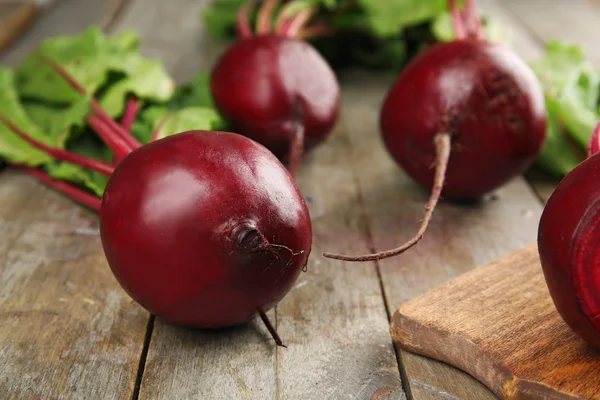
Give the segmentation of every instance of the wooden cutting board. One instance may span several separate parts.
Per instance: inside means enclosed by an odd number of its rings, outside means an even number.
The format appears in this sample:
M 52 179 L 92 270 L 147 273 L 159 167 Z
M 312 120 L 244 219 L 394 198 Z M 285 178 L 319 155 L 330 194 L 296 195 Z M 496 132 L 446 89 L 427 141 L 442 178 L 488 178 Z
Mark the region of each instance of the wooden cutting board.
M 401 306 L 394 315 L 391 330 L 395 342 L 405 350 L 448 363 L 470 374 L 488 387 L 498 396 L 505 399 L 600 399 L 600 350 L 594 349 L 576 336 L 564 323 L 554 307 L 545 283 L 535 243 L 525 248 L 447 283 Z

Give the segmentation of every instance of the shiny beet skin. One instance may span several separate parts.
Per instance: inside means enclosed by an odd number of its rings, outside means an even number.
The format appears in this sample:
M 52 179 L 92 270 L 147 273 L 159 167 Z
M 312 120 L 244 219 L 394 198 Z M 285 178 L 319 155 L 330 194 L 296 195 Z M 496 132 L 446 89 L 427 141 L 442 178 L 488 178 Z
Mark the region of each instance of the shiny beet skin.
M 119 165 L 110 179 L 103 198 L 100 215 L 102 245 L 113 273 L 130 296 L 149 311 L 171 322 L 192 327 L 207 328 L 231 326 L 248 320 L 261 310 L 266 312 L 286 295 L 307 262 L 312 243 L 311 224 L 306 205 L 292 178 L 282 164 L 263 146 L 241 135 L 219 132 L 190 131 L 152 142 L 132 152 Z
M 271 35 L 262 35 L 240 40 L 229 47 L 214 66 L 211 76 L 211 88 L 216 106 L 232 125 L 234 131 L 249 137 L 263 144 L 280 157 L 287 154 L 290 140 L 297 128 L 297 124 L 301 124 L 305 130 L 305 148 L 309 149 L 325 139 L 334 126 L 339 115 L 340 101 L 340 88 L 334 73 L 322 56 L 310 45 L 304 41 Z
M 401 74 L 391 88 L 382 107 L 380 125 L 386 147 L 393 157 L 410 176 L 426 188 L 431 188 L 434 176 L 435 152 L 433 138 L 438 133 L 450 133 L 452 149 L 442 195 L 450 199 L 475 199 L 493 190 L 527 169 L 537 156 L 545 140 L 546 114 L 543 93 L 535 76 L 528 66 L 513 52 L 501 46 L 478 41 L 463 40 L 433 46 L 415 58 Z
M 600 174 L 600 153 L 586 160 L 568 174 L 560 183 L 548 201 L 541 218 L 538 235 L 538 249 L 547 285 L 557 309 L 564 320 L 576 334 L 594 346 L 600 348 Z

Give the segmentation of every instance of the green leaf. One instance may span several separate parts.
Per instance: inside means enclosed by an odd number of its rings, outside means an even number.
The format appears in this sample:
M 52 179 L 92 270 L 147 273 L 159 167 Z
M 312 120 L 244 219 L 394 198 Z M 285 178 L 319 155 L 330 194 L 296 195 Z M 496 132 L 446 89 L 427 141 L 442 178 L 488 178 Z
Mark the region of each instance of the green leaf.
M 246 3 L 247 0 L 214 0 L 211 5 L 204 10 L 201 15 L 205 28 L 213 38 L 223 38 L 231 36 L 235 31 L 235 27 L 237 19 L 237 14 L 241 6 Z
M 449 42 L 454 40 L 455 38 L 454 30 L 450 13 L 445 11 L 434 18 L 431 23 L 431 31 L 435 39 L 440 42 Z M 485 36 L 489 42 L 496 43 L 500 43 L 506 46 L 510 46 L 510 32 L 501 25 L 488 17 L 482 16 L 482 23 L 484 28 Z
M 578 150 L 561 127 L 558 119 L 553 114 L 549 114 L 548 121 L 547 135 L 546 140 L 542 149 L 536 160 L 535 165 L 539 167 L 547 173 L 557 178 L 562 178 L 580 163 L 584 159 L 584 155 L 580 154 L 576 154 Z
M 120 71 L 126 74 L 130 72 L 131 67 L 126 63 L 129 59 L 128 54 L 138 51 L 139 44 L 137 36 L 130 32 L 125 32 L 117 36 L 111 37 L 105 36 L 99 27 L 91 26 L 81 34 L 73 36 L 60 36 L 49 38 L 42 43 L 38 51 L 30 54 L 16 69 L 18 90 L 22 97 L 36 99 L 52 103 L 69 103 L 81 97 L 51 66 L 39 56 L 42 54 L 65 68 L 88 92 L 93 93 L 104 84 L 110 70 Z
M 191 106 L 204 107 L 215 107 L 210 88 L 210 75 L 209 71 L 202 71 L 188 84 L 178 87 L 175 94 L 169 104 L 172 109 L 178 109 Z
M 0 112 L 13 123 L 31 136 L 49 145 L 61 148 L 64 144 L 64 137 L 57 135 L 53 136 L 45 135 L 43 131 L 28 117 L 19 100 L 14 83 L 14 75 L 12 71 L 6 68 L 0 67 Z M 36 149 L 12 132 L 9 127 L 0 122 L 0 156 L 10 162 L 26 164 L 32 166 L 36 166 L 41 164 L 50 160 L 50 157 L 45 153 Z
M 175 91 L 175 84 L 159 61 L 153 61 L 142 58 L 139 54 L 129 54 L 126 61 L 128 77 L 117 82 L 109 87 L 100 99 L 100 104 L 112 118 L 121 115 L 124 111 L 127 95 L 132 94 L 136 97 L 139 98 L 157 102 L 164 102 L 170 99 L 173 95 Z
M 109 178 L 104 175 L 69 163 L 55 161 L 44 164 L 44 168 L 49 175 L 55 178 L 73 183 L 79 185 L 83 185 L 97 195 L 102 196 Z M 110 162 L 112 158 L 112 152 L 96 137 L 90 131 L 88 133 L 70 141 L 67 146 L 67 150 L 74 153 L 102 161 Z
M 68 138 L 74 128 L 80 129 L 84 128 L 86 117 L 90 111 L 89 99 L 85 97 L 81 97 L 68 107 L 51 106 L 36 102 L 23 101 L 22 104 L 29 118 L 46 134 L 56 138 L 60 142 L 64 143 Z
M 432 19 L 447 11 L 447 0 L 403 0 L 387 1 L 357 0 L 361 7 L 368 17 L 371 30 L 375 35 L 381 38 L 392 37 L 398 35 L 405 27 L 427 22 Z M 458 5 L 463 4 L 459 0 Z
M 548 107 L 548 112 L 567 128 L 568 133 L 573 137 L 582 149 L 586 149 L 592 132 L 599 118 L 598 111 L 598 102 L 600 86 L 600 75 L 586 58 L 584 53 L 579 47 L 556 41 L 548 43 L 544 57 L 532 63 L 532 68 L 536 74 L 543 88 Z

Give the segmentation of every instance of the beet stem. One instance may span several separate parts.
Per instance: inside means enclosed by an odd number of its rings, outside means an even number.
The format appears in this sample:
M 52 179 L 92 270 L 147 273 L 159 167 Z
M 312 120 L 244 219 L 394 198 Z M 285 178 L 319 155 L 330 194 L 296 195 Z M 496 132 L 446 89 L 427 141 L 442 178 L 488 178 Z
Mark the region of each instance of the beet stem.
M 300 32 L 298 36 L 299 39 L 306 40 L 324 37 L 333 36 L 339 32 L 338 30 L 331 27 L 322 22 L 317 23 L 307 27 Z
M 136 118 L 140 108 L 140 104 L 138 100 L 134 98 L 130 98 L 127 103 L 126 109 L 122 119 L 121 126 L 126 132 L 130 134 L 132 126 Z
M 101 198 L 86 192 L 78 188 L 63 181 L 52 178 L 46 173 L 44 171 L 34 168 L 23 166 L 15 166 L 19 169 L 32 176 L 61 193 L 82 204 L 94 210 L 99 211 L 101 206 Z
M 151 137 L 151 141 L 154 141 L 158 139 L 160 134 L 160 132 L 165 123 L 170 119 L 171 115 L 168 115 L 162 119 L 157 126 Z
M 592 136 L 591 136 L 588 148 L 588 157 L 590 157 L 600 151 L 600 123 L 598 123 L 593 131 Z
M 111 129 L 106 130 L 101 138 L 110 149 L 116 154 L 127 154 L 141 146 L 141 145 L 107 114 L 94 97 L 90 98 L 92 109 Z M 63 67 L 40 52 L 39 57 L 49 64 L 57 73 L 77 91 L 83 95 L 88 96 L 87 90 Z
M 455 35 L 455 40 L 464 40 L 467 36 L 467 31 L 465 25 L 464 20 L 456 4 L 456 0 L 448 0 L 448 7 L 450 11 L 452 19 L 453 28 Z
M 246 3 L 241 6 L 238 12 L 237 21 L 237 30 L 239 38 L 248 38 L 253 36 L 249 23 L 250 15 L 255 5 L 255 1 L 251 1 Z
M 465 18 L 467 29 L 468 35 L 473 36 L 477 40 L 481 41 L 485 40 L 485 35 L 481 21 L 481 20 L 478 14 L 477 6 L 475 0 L 466 0 L 465 5 Z
M 316 12 L 316 7 L 312 7 L 311 9 L 305 10 L 298 13 L 294 16 L 288 20 L 290 22 L 284 28 L 281 34 L 290 38 L 297 38 L 302 30 L 305 26 L 310 20 Z
M 109 146 L 115 155 L 115 160 L 117 163 L 128 155 L 132 150 L 127 146 L 126 146 L 122 140 L 112 141 L 114 133 L 110 128 L 108 124 L 98 116 L 90 115 L 87 119 L 88 124 L 92 127 L 99 137 L 108 145 L 108 141 L 113 144 Z
M 256 30 L 257 34 L 261 35 L 268 34 L 272 31 L 271 26 L 272 19 L 273 13 L 278 4 L 279 4 L 280 0 L 266 0 L 260 9 L 257 17 Z
M 46 153 L 56 160 L 63 161 L 81 166 L 108 176 L 110 176 L 115 169 L 109 164 L 66 151 L 64 150 L 51 147 L 35 139 L 22 130 L 2 114 L 0 112 L 0 121 L 10 128 L 14 133 L 34 147 Z
M 323 253 L 324 257 L 338 260 L 354 262 L 374 261 L 389 258 L 403 253 L 418 243 L 422 238 L 427 229 L 432 217 L 436 206 L 441 196 L 451 149 L 450 136 L 448 133 L 440 133 L 435 136 L 434 141 L 436 151 L 435 168 L 435 175 L 430 197 L 425 207 L 425 211 L 423 219 L 418 231 L 415 236 L 397 248 L 368 255 L 356 256 L 347 256 L 330 253 Z
M 282 347 L 287 348 L 287 347 L 282 341 L 279 335 L 269 319 L 265 312 L 261 310 L 259 313 L 261 319 L 271 335 L 277 345 L 278 346 Z
M 294 2 L 286 2 L 281 8 L 279 12 L 275 21 L 275 33 L 280 34 L 281 34 L 283 28 L 286 23 L 289 19 L 287 16 L 289 9 L 294 6 Z
M 293 135 L 290 139 L 289 156 L 289 162 L 288 169 L 292 177 L 295 177 L 298 169 L 302 161 L 304 153 L 305 129 L 303 125 L 298 123 L 297 128 Z

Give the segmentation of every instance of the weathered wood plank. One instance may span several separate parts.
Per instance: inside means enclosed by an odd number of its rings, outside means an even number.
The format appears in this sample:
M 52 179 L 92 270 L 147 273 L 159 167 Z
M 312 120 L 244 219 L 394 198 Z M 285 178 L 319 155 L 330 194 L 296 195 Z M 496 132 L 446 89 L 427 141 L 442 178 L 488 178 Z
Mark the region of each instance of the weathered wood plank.
M 401 388 L 398 368 L 389 333 L 389 325 L 376 269 L 373 264 L 342 263 L 321 257 L 324 250 L 334 248 L 344 251 L 368 251 L 368 237 L 357 188 L 352 173 L 349 143 L 344 131 L 351 129 L 352 117 L 362 106 L 360 92 L 343 93 L 342 113 L 340 126 L 325 144 L 315 150 L 307 159 L 298 178 L 300 188 L 310 203 L 314 235 L 312 255 L 307 274 L 302 275 L 296 288 L 282 302 L 277 310 L 278 331 L 289 340 L 289 348 L 278 352 L 279 391 L 282 399 L 369 399 L 385 392 L 390 400 L 405 398 Z M 364 135 L 375 135 L 375 125 L 364 130 Z
M 0 327 L 0 391 L 3 399 L 56 398 L 88 398 L 121 399 L 131 397 L 145 333 L 147 313 L 131 302 L 119 286 L 106 264 L 97 233 L 97 216 L 60 195 L 47 189 L 29 177 L 14 171 L 8 171 L 0 175 Z
M 37 47 L 41 41 L 51 36 L 57 35 L 78 33 L 92 23 L 98 24 L 102 21 L 107 0 L 61 0 L 54 4 L 48 8 L 41 11 L 35 22 L 15 43 L 4 52 L 0 58 L 0 63 L 4 65 L 13 66 L 19 63 L 23 58 Z
M 513 13 L 514 17 L 518 19 L 533 32 L 544 42 L 556 39 L 579 44 L 590 58 L 595 65 L 600 65 L 600 49 L 596 42 L 598 21 L 600 17 L 600 6 L 597 2 L 586 0 L 569 0 L 567 4 L 561 0 L 503 0 L 502 4 Z

